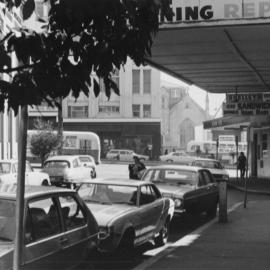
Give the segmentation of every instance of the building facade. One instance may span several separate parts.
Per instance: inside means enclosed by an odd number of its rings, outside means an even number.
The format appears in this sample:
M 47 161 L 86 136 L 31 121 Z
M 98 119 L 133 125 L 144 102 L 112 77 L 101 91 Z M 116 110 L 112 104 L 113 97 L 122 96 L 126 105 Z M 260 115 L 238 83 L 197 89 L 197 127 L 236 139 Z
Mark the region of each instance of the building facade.
M 208 107 L 209 105 L 206 99 L 206 110 L 203 110 L 188 94 L 188 87 L 175 87 L 171 88 L 167 87 L 162 87 L 161 90 L 162 118 L 162 125 L 161 129 L 162 137 L 162 148 L 163 152 L 166 150 L 171 151 L 174 149 L 186 150 L 187 143 L 192 140 L 195 140 L 197 136 L 202 136 L 206 137 L 208 135 L 203 135 L 202 128 L 199 128 L 203 122 L 209 119 Z M 198 131 L 200 134 L 195 135 Z
M 147 66 L 143 67 L 138 67 L 130 60 L 128 60 L 125 67 L 114 73 L 113 79 L 118 86 L 120 91 L 120 97 L 112 91 L 110 99 L 106 96 L 102 82 L 100 82 L 101 91 L 98 97 L 96 98 L 92 89 L 90 89 L 89 97 L 82 94 L 76 99 L 71 95 L 66 98 L 62 103 L 64 130 L 73 131 L 91 131 L 97 133 L 101 139 L 102 157 L 104 157 L 109 149 L 118 148 L 132 149 L 138 153 L 148 154 L 152 158 L 157 158 L 160 154 L 161 142 L 160 89 L 160 72 Z M 33 128 L 33 121 L 36 117 L 41 116 L 47 120 L 57 122 L 57 110 L 53 109 L 46 111 L 46 107 L 40 106 L 29 111 L 29 128 Z

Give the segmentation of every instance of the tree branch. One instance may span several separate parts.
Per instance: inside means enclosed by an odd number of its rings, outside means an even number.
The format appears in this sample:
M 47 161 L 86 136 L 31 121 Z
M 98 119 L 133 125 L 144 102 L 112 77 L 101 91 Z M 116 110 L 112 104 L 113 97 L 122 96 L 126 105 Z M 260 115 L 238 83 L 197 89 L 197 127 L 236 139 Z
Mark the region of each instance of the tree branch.
M 13 68 L 8 68 L 0 69 L 0 73 L 10 73 L 15 71 L 19 71 L 30 68 L 34 67 L 35 65 L 39 63 L 39 62 L 39 61 L 32 64 L 27 64 Z

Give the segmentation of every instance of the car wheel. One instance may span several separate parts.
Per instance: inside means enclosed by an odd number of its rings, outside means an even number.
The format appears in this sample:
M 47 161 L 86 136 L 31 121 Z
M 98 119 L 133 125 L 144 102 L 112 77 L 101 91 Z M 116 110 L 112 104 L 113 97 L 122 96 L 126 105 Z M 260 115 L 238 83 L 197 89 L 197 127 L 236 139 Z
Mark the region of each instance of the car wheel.
M 208 209 L 206 213 L 208 217 L 215 217 L 217 214 L 217 204 L 215 204 L 210 208 Z
M 169 221 L 168 218 L 159 232 L 158 236 L 154 239 L 155 245 L 158 247 L 165 245 L 167 243 L 169 235 Z
M 123 258 L 129 258 L 134 251 L 135 247 L 134 246 L 134 240 L 135 236 L 133 231 L 131 230 L 129 230 L 125 232 L 120 242 L 118 249 L 118 254 Z
M 44 180 L 43 180 L 41 185 L 44 186 L 49 186 L 49 183 L 47 179 L 46 179 Z
M 170 159 L 168 160 L 166 160 L 166 162 L 171 163 L 174 161 Z

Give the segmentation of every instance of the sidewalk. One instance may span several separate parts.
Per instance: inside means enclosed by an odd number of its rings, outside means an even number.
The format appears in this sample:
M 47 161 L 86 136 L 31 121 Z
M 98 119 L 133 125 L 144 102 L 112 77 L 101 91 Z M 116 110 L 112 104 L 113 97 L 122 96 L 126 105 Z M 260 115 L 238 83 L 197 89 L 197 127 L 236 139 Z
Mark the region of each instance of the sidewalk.
M 135 269 L 140 270 L 146 269 L 149 270 L 194 270 L 256 270 L 270 270 L 270 231 L 269 227 L 270 223 L 270 200 L 268 201 L 255 201 L 249 202 L 245 210 L 242 205 L 228 215 L 228 223 L 220 224 L 215 220 L 212 225 L 208 226 L 205 230 L 198 230 L 185 237 L 189 237 L 192 240 L 186 243 L 179 241 L 164 251 L 156 257 L 153 257 Z
M 268 195 L 270 195 L 270 179 L 260 178 L 250 178 L 248 179 L 247 180 L 247 188 L 248 192 L 253 193 Z M 244 191 L 245 189 L 245 181 L 244 179 L 240 179 L 236 180 L 236 178 L 230 178 L 228 183 L 229 187 L 235 188 L 239 190 Z

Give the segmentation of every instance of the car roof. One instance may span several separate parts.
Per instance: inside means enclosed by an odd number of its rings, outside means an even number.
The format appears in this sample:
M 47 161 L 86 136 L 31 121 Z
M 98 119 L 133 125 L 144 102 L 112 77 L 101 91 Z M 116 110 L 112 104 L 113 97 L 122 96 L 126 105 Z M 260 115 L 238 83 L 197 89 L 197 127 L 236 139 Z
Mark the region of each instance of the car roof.
M 41 195 L 52 194 L 61 192 L 61 193 L 65 192 L 68 193 L 72 192 L 75 193 L 75 191 L 70 189 L 65 188 L 61 188 L 53 186 L 36 186 L 26 185 L 25 188 L 25 199 Z M 0 198 L 12 199 L 16 200 L 17 185 L 15 184 L 0 184 Z
M 148 182 L 137 180 L 132 180 L 128 178 L 108 178 L 104 179 L 98 178 L 99 179 L 95 178 L 97 179 L 91 179 L 90 181 L 82 182 L 83 185 L 83 183 L 92 184 L 108 184 L 115 185 L 132 186 L 137 187 L 142 186 L 146 184 L 150 184 Z
M 134 150 L 128 149 L 112 149 L 109 151 L 132 151 Z
M 56 156 L 53 156 L 48 158 L 45 162 L 47 161 L 56 160 L 62 160 L 60 161 L 66 160 L 71 161 L 75 159 L 76 158 L 78 158 L 78 155 L 60 155 Z
M 148 168 L 147 170 L 152 169 L 170 169 L 181 170 L 197 172 L 198 171 L 203 169 L 200 167 L 184 165 L 159 165 L 157 166 L 153 166 Z

